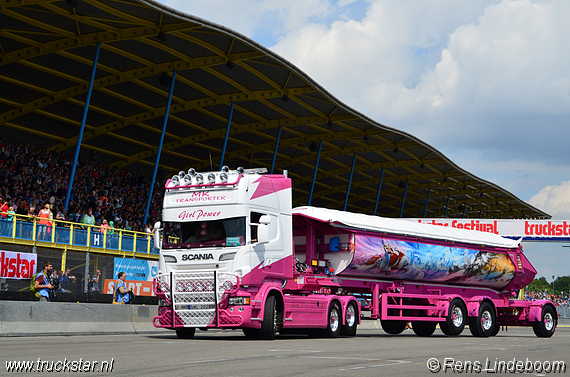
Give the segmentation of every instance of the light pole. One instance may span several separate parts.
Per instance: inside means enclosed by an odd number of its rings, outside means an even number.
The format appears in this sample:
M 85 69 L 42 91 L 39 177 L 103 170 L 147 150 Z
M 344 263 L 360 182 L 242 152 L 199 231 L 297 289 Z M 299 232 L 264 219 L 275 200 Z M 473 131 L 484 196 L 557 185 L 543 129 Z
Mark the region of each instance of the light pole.
M 553 275 L 552 277 L 553 281 L 552 285 L 553 289 L 553 296 L 554 294 L 554 282 L 555 276 Z

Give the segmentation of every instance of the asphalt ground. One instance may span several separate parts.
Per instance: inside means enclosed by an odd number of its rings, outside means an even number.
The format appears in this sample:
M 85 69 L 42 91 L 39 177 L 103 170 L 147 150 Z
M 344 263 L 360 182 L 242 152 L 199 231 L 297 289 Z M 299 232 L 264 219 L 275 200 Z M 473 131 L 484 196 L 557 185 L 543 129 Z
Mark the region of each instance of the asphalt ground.
M 73 367 L 83 369 L 82 374 L 112 374 L 124 376 L 219 376 L 263 377 L 272 376 L 413 376 L 494 374 L 501 362 L 508 368 L 513 360 L 531 366 L 527 375 L 544 376 L 555 373 L 536 372 L 534 366 L 549 367 L 544 362 L 562 361 L 566 364 L 570 363 L 570 326 L 560 326 L 552 338 L 537 338 L 531 328 L 512 328 L 491 338 L 473 338 L 468 329 L 459 337 L 445 337 L 438 328 L 430 338 L 417 337 L 410 329 L 399 335 L 389 335 L 380 330 L 360 330 L 355 337 L 343 337 L 336 339 L 315 339 L 302 335 L 278 335 L 274 341 L 249 340 L 239 331 L 198 331 L 192 340 L 179 340 L 174 333 L 143 335 L 46 336 L 36 337 L 0 338 L 0 375 L 38 375 L 38 358 L 43 366 L 43 373 L 62 375 L 75 375 Z M 471 372 L 448 369 L 434 374 L 428 370 L 427 363 L 434 357 L 443 369 L 444 364 L 457 366 L 458 361 L 471 363 Z M 3 364 L 15 361 L 33 361 L 34 372 L 8 372 Z M 104 361 L 112 365 L 112 370 L 100 369 Z M 93 365 L 86 366 L 87 361 L 97 363 L 92 370 Z M 52 361 L 54 370 L 49 373 Z M 477 373 L 476 362 L 480 365 Z

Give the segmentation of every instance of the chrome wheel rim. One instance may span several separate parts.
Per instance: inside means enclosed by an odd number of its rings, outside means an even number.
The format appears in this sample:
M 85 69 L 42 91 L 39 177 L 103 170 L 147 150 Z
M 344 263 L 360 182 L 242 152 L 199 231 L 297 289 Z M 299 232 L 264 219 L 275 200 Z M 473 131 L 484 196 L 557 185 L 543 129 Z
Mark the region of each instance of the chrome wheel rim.
M 455 306 L 452 310 L 452 322 L 455 327 L 460 327 L 463 323 L 463 312 L 459 307 Z
M 356 321 L 356 315 L 355 310 L 353 305 L 349 305 L 347 310 L 346 317 L 346 323 L 348 327 L 353 327 Z
M 330 329 L 332 332 L 336 332 L 339 326 L 339 317 L 337 308 L 336 307 L 331 310 L 329 318 L 330 328 Z
M 546 330 L 551 331 L 554 327 L 554 319 L 551 313 L 545 313 L 544 318 L 544 325 Z
M 482 327 L 485 331 L 490 330 L 493 324 L 492 321 L 491 313 L 488 311 L 484 311 L 481 316 L 481 323 Z

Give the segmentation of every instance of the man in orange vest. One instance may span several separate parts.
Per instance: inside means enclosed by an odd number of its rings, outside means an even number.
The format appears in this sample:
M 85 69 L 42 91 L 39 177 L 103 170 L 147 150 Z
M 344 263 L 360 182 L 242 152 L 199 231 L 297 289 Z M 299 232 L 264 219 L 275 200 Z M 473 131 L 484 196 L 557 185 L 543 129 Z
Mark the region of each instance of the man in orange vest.
M 53 218 L 52 213 L 50 209 L 50 204 L 45 204 L 44 209 L 40 210 L 39 216 L 40 220 L 38 221 L 39 227 L 38 239 L 45 240 L 47 235 L 51 235 L 51 228 L 52 224 L 49 220 Z

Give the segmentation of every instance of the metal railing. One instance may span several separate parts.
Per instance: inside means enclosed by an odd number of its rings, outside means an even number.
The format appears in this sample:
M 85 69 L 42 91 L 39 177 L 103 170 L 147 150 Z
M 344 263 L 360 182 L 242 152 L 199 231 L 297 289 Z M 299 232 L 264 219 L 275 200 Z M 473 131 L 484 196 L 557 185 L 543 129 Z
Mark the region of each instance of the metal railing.
M 133 256 L 146 257 L 152 259 L 158 259 L 158 249 L 154 248 L 153 235 L 148 233 L 139 232 L 121 229 L 89 225 L 75 222 L 13 214 L 7 214 L 12 217 L 11 221 L 0 216 L 0 241 L 6 243 L 40 246 L 76 251 L 93 252 L 125 256 Z

